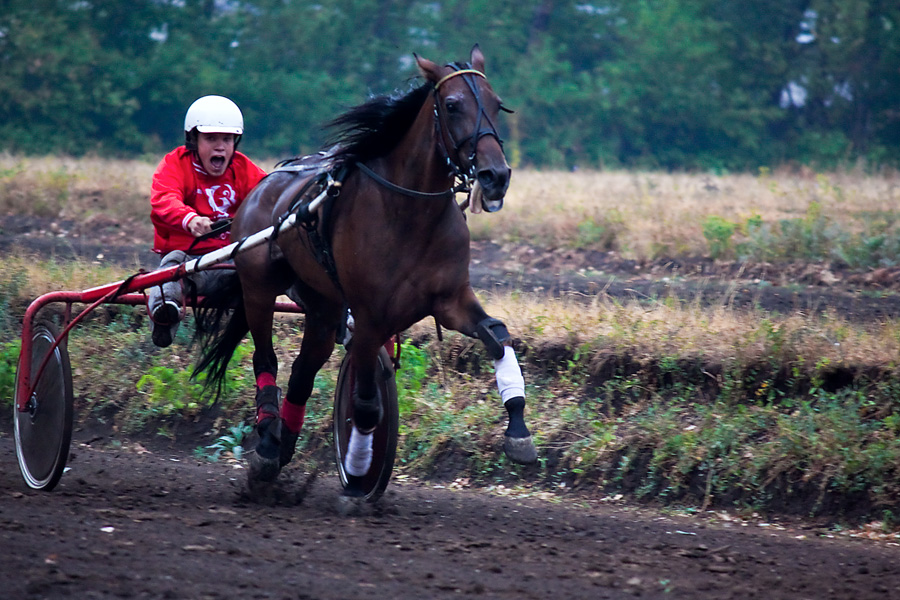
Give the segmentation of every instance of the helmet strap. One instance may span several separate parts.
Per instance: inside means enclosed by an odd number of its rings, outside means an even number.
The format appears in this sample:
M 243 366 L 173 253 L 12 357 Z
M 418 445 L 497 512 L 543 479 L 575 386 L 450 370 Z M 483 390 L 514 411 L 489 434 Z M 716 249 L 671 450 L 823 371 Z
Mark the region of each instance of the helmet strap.
M 185 132 L 185 147 L 194 154 L 197 155 L 198 153 L 198 131 L 196 126 L 189 131 Z

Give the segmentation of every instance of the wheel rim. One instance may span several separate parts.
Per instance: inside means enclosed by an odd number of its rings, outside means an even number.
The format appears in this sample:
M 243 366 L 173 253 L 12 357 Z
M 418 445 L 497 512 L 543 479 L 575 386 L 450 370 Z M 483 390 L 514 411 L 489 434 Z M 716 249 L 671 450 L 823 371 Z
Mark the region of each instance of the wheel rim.
M 30 488 L 49 491 L 56 485 L 65 467 L 71 436 L 72 410 L 71 379 L 67 353 L 64 346 L 60 345 L 54 349 L 29 402 L 29 410 L 21 411 L 15 405 L 15 437 L 18 460 L 23 477 Z M 56 339 L 54 332 L 46 325 L 40 324 L 35 327 L 32 340 L 31 373 L 36 375 L 40 366 Z M 18 374 L 15 387 L 18 391 Z
M 368 473 L 361 478 L 361 488 L 367 501 L 374 502 L 382 495 L 388 484 L 393 468 L 396 450 L 398 425 L 397 393 L 393 370 L 386 352 L 382 349 L 378 356 L 379 364 L 382 374 L 377 381 L 384 411 L 383 419 L 374 432 L 372 462 Z M 334 424 L 335 449 L 338 469 L 342 485 L 346 488 L 349 482 L 344 463 L 352 427 L 353 402 L 352 395 L 353 367 L 348 358 L 342 363 L 336 393 Z

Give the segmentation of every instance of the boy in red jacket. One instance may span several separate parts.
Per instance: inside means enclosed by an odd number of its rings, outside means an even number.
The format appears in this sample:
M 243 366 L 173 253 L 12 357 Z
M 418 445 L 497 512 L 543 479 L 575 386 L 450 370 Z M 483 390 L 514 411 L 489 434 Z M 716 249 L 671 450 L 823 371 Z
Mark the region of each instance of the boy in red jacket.
M 155 230 L 153 251 L 162 255 L 160 269 L 179 264 L 230 244 L 230 234 L 226 232 L 198 241 L 203 236 L 210 234 L 216 221 L 232 218 L 247 195 L 266 173 L 236 149 L 243 133 L 243 116 L 237 105 L 225 97 L 212 95 L 199 98 L 188 109 L 184 122 L 185 144 L 168 153 L 159 164 L 153 176 L 151 191 L 151 219 Z M 171 344 L 183 315 L 184 283 L 180 280 L 149 288 L 148 293 L 148 307 L 153 343 L 164 348 Z M 215 292 L 223 277 L 235 277 L 234 271 L 214 269 L 189 276 L 199 296 Z

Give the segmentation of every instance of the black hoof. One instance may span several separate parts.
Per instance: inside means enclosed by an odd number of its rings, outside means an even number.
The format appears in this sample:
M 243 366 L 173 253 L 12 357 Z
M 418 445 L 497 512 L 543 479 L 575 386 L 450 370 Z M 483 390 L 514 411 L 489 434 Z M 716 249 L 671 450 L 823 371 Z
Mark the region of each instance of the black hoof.
M 280 419 L 270 418 L 262 421 L 257 427 L 259 439 L 256 445 L 255 452 L 249 453 L 248 459 L 251 479 L 259 481 L 273 481 L 278 475 L 281 467 L 280 458 L 281 453 L 280 444 L 281 425 Z
M 508 436 L 505 436 L 503 448 L 506 455 L 510 460 L 519 464 L 534 464 L 537 460 L 537 451 L 530 434 L 526 437 L 520 437 L 516 438 Z
M 279 459 L 268 459 L 261 456 L 257 453 L 248 453 L 249 471 L 248 475 L 251 480 L 263 482 L 270 482 L 276 479 L 280 471 Z

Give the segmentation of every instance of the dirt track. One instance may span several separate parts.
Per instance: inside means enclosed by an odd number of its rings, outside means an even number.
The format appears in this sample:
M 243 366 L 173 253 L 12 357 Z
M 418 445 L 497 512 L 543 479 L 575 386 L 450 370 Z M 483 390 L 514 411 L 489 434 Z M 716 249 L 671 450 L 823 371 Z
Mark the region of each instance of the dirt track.
M 50 494 L 28 491 L 18 472 L 9 413 L 0 415 L 0 599 L 210 598 L 309 599 L 482 597 L 489 598 L 672 598 L 859 599 L 900 597 L 900 545 L 834 537 L 810 524 L 744 522 L 710 513 L 690 518 L 622 504 L 563 496 L 563 502 L 502 496 L 495 491 L 460 491 L 396 479 L 377 505 L 340 504 L 337 477 L 327 460 L 317 478 L 289 468 L 274 488 L 249 494 L 244 471 L 223 463 L 197 462 L 184 439 L 179 447 L 150 446 L 127 440 L 118 448 L 109 439 L 77 431 L 68 473 Z M 557 293 L 571 291 L 647 298 L 674 292 L 692 300 L 700 292 L 706 302 L 753 303 L 772 310 L 839 308 L 841 313 L 862 321 L 900 315 L 895 278 L 866 283 L 859 274 L 811 274 L 806 286 L 786 286 L 776 273 L 733 273 L 714 263 L 634 265 L 587 253 L 560 253 L 535 257 L 534 249 L 475 244 L 473 280 L 484 289 L 512 280 L 517 287 Z M 58 237 L 24 234 L 36 230 L 32 222 L 17 234 L 7 220 L 0 252 L 18 246 L 65 256 L 96 257 L 100 248 Z M 118 247 L 106 241 L 105 260 L 133 261 L 140 253 L 134 246 Z
M 222 463 L 197 462 L 182 450 L 146 449 L 138 445 L 114 450 L 95 448 L 74 442 L 70 470 L 53 493 L 27 492 L 19 477 L 9 423 L 5 420 L 0 443 L 0 586 L 4 599 L 66 598 L 289 599 L 397 598 L 691 598 L 840 599 L 895 598 L 900 594 L 900 548 L 870 541 L 822 538 L 817 530 L 798 526 L 729 522 L 707 516 L 687 518 L 627 506 L 505 497 L 486 491 L 456 491 L 396 480 L 377 505 L 340 505 L 336 475 L 329 468 L 311 480 L 306 473 L 287 470 L 267 503 L 248 500 L 244 471 Z

